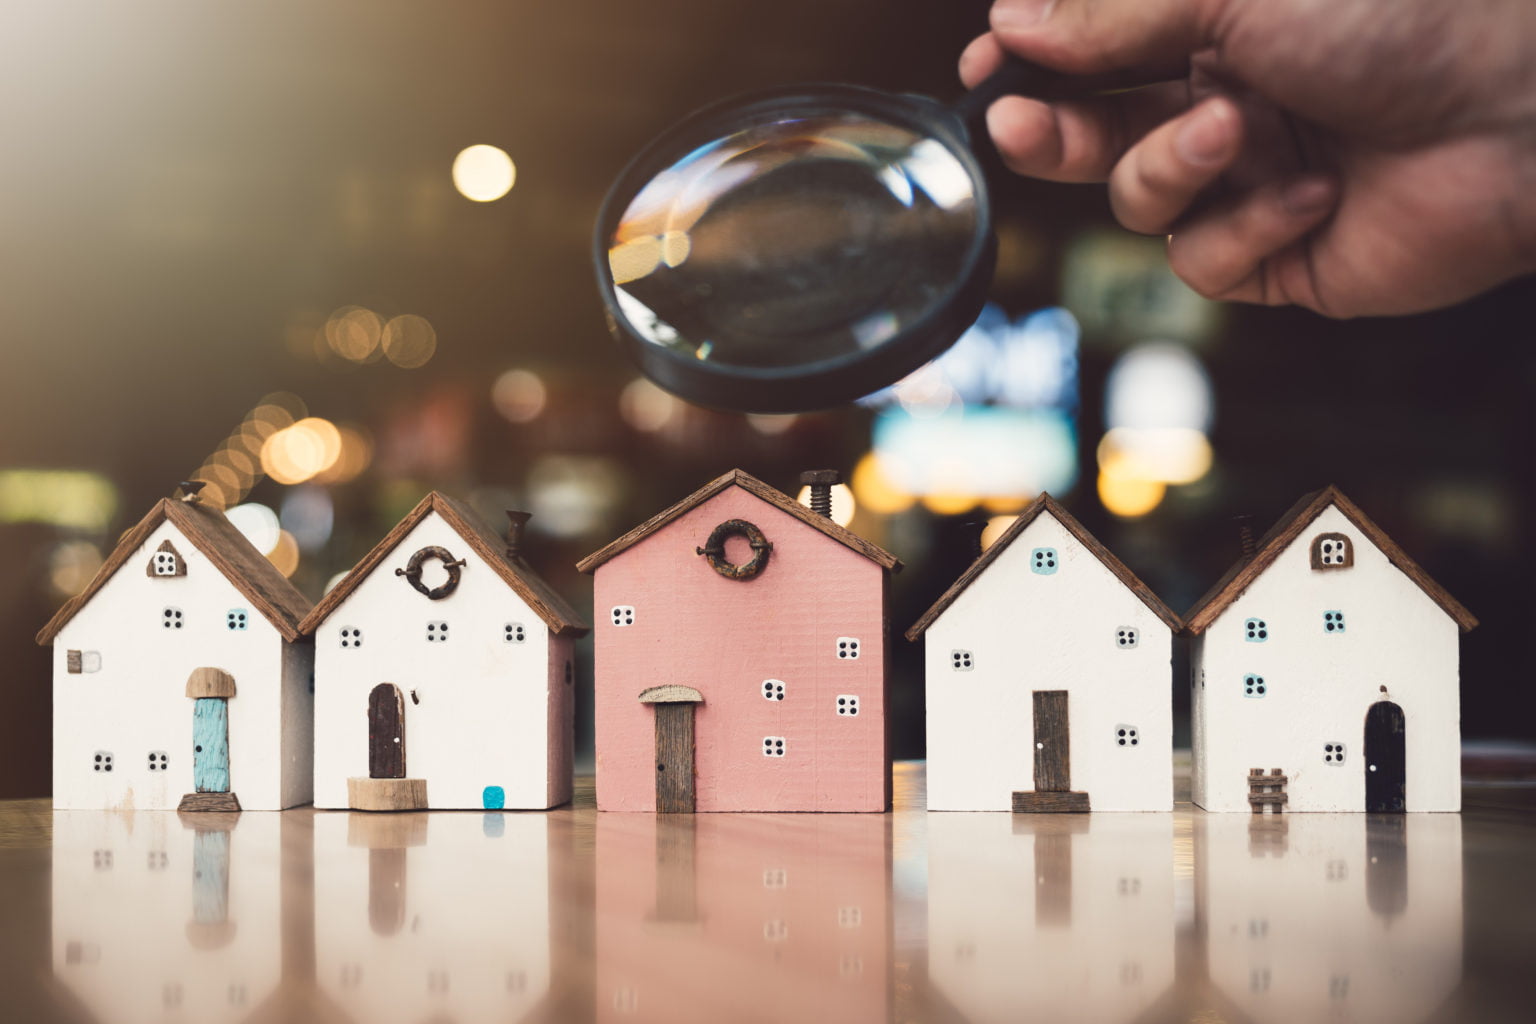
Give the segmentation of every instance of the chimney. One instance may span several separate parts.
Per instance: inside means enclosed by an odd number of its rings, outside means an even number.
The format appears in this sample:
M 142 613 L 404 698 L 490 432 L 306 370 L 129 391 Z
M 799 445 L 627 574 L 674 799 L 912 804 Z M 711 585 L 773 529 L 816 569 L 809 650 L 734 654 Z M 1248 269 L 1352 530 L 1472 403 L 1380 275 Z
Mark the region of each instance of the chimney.
M 1256 555 L 1256 545 L 1251 527 L 1252 515 L 1243 514 L 1233 517 L 1233 521 L 1238 524 L 1240 542 L 1242 554 L 1245 561 L 1251 560 Z
M 830 518 L 832 513 L 831 494 L 831 486 L 841 483 L 841 475 L 836 469 L 807 470 L 801 474 L 801 484 L 810 486 L 809 508 L 815 513 Z
M 508 520 L 506 539 L 506 554 L 509 559 L 515 559 L 520 557 L 524 530 L 531 516 L 531 512 L 507 509 L 506 513 Z
M 189 504 L 197 504 L 201 501 L 199 493 L 206 485 L 206 481 L 196 480 L 184 480 L 179 483 L 179 487 L 182 493 L 182 501 Z

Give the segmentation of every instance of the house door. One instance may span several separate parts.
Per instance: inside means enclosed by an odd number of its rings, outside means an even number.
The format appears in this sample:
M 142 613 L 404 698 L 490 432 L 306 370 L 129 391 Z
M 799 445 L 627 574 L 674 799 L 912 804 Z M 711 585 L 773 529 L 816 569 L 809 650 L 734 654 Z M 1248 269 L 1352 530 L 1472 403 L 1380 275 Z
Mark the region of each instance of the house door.
M 1406 784 L 1405 717 L 1401 707 L 1389 701 L 1374 703 L 1368 710 L 1365 725 L 1365 811 L 1370 812 L 1402 812 L 1406 810 L 1405 788 Z
M 692 813 L 695 809 L 694 750 L 694 704 L 678 702 L 656 704 L 656 810 L 661 813 Z
M 194 742 L 194 789 L 200 793 L 228 793 L 230 788 L 227 699 L 203 696 L 194 700 L 193 738 Z
M 1035 747 L 1034 758 L 1034 787 L 1036 792 L 1070 792 L 1070 750 L 1068 720 L 1068 693 L 1064 691 L 1034 691 L 1033 696 L 1033 712 Z
M 368 718 L 369 742 L 369 777 L 374 778 L 406 778 L 406 761 L 403 700 L 400 690 L 393 684 L 381 683 L 370 692 Z

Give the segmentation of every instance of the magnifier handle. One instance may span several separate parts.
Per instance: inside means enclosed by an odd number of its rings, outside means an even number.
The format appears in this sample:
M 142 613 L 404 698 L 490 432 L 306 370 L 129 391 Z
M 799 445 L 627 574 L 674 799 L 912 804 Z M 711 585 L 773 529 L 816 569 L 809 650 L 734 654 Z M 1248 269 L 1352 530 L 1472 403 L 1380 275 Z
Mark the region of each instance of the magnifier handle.
M 1087 76 L 1073 75 L 1053 70 L 1015 56 L 1010 56 L 1001 67 L 958 101 L 952 109 L 969 125 L 981 119 L 993 102 L 1006 95 L 1018 95 L 1039 98 L 1064 98 L 1090 95 L 1186 78 L 1189 70 L 1188 59 L 1181 59 L 1167 66 L 1139 68 L 1131 71 Z

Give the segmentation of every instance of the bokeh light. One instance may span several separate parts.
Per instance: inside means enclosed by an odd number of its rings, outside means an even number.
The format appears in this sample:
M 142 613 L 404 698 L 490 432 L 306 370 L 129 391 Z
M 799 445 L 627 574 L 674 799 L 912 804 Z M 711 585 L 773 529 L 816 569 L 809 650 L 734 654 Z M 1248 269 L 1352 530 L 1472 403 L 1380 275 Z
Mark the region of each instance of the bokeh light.
M 1186 428 L 1162 428 L 1136 429 L 1121 427 L 1110 430 L 1100 442 L 1097 453 L 1099 466 L 1120 478 L 1136 478 L 1176 485 L 1188 484 L 1200 480 L 1210 471 L 1214 459 L 1211 445 L 1205 434 L 1198 430 Z
M 1106 382 L 1105 417 L 1106 426 L 1139 429 L 1186 428 L 1208 433 L 1212 424 L 1214 403 L 1209 376 L 1198 358 L 1186 347 L 1170 342 L 1148 342 L 1127 351 L 1111 369 Z
M 831 507 L 831 519 L 840 526 L 846 527 L 852 522 L 857 510 L 857 502 L 851 489 L 846 484 L 837 484 L 830 487 Z M 797 501 L 804 506 L 810 507 L 811 487 L 803 486 L 797 495 Z
M 1007 530 L 1017 519 L 1017 515 L 996 515 L 988 519 L 981 533 L 980 542 L 983 551 L 991 547 Z
M 283 499 L 277 521 L 281 528 L 291 534 L 302 552 L 312 553 L 321 549 L 330 538 L 334 527 L 334 503 L 326 490 L 318 486 L 306 485 L 292 489 Z
M 1130 476 L 1120 476 L 1101 471 L 1098 480 L 1098 495 L 1107 511 L 1121 518 L 1138 518 L 1151 512 L 1160 504 L 1166 494 L 1166 485 L 1159 481 L 1148 480 Z
M 373 457 L 373 442 L 366 432 L 356 426 L 339 426 L 337 430 L 340 443 L 340 454 L 334 464 L 314 476 L 314 482 L 326 484 L 345 484 L 355 479 L 371 465 Z
M 636 378 L 621 391 L 619 403 L 621 416 L 631 428 L 644 432 L 659 432 L 679 413 L 682 404 L 678 399 L 644 378 Z
M 99 532 L 107 528 L 118 509 L 118 493 L 116 487 L 104 475 L 86 471 L 68 470 L 0 469 L 0 523 L 36 522 Z
M 950 516 L 964 513 L 975 507 L 981 499 L 976 495 L 950 491 L 939 491 L 922 496 L 923 506 L 934 514 Z
M 746 418 L 750 426 L 757 432 L 765 436 L 779 436 L 791 430 L 799 420 L 799 416 L 795 414 L 749 414 Z
M 77 540 L 60 544 L 51 553 L 49 561 L 49 580 L 51 588 L 57 597 L 66 599 L 81 593 L 103 564 L 103 553 L 93 544 L 87 541 Z
M 267 554 L 267 558 L 279 572 L 286 577 L 292 577 L 297 570 L 300 560 L 300 551 L 294 536 L 286 531 L 280 531 L 274 548 Z
M 359 306 L 344 306 L 332 313 L 324 328 L 327 343 L 335 354 L 353 363 L 366 363 L 376 361 L 382 354 L 380 348 L 383 326 L 382 320 L 377 313 Z M 296 419 L 302 414 L 295 413 Z
M 342 437 L 337 427 L 325 419 L 314 417 L 307 417 L 271 435 L 262 446 L 261 461 L 264 472 L 278 483 L 287 485 L 300 484 L 329 469 L 337 463 L 342 453 Z
M 859 505 L 868 512 L 881 515 L 887 515 L 899 513 L 911 507 L 916 497 L 894 484 L 884 469 L 879 455 L 872 451 L 865 454 L 856 465 L 850 477 L 851 488 Z
M 547 401 L 547 390 L 541 378 L 531 371 L 524 369 L 510 369 L 498 376 L 492 387 L 492 401 L 499 414 L 511 423 L 520 424 L 531 422 L 543 412 Z
M 270 555 L 278 545 L 280 530 L 278 514 L 270 508 L 260 503 L 245 503 L 230 508 L 224 513 L 230 522 L 262 555 Z
M 477 144 L 462 150 L 454 159 L 451 173 L 455 188 L 465 197 L 475 202 L 490 202 L 505 196 L 516 183 L 516 167 L 508 153 L 497 147 L 486 144 Z
M 414 314 L 402 314 L 391 319 L 383 326 L 380 338 L 380 345 L 385 356 L 389 361 L 400 368 L 413 369 L 424 365 L 434 356 L 437 346 L 437 334 L 431 323 L 424 318 Z

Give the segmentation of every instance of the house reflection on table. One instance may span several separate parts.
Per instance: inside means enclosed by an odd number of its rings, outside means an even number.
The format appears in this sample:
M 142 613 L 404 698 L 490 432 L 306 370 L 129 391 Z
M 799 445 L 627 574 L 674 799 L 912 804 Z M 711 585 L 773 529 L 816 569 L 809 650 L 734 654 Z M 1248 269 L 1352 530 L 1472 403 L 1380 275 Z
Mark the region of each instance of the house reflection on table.
M 1131 1022 L 1169 991 L 1175 980 L 1174 833 L 1172 814 L 1014 815 L 990 813 L 929 813 L 928 818 L 928 977 L 932 1002 L 946 1004 L 942 1016 L 976 1022 L 1020 1020 Z
M 74 1017 L 117 1022 L 185 1020 L 210 1023 L 249 1021 L 278 988 L 283 974 L 280 901 L 274 898 L 282 873 L 282 824 L 277 814 L 57 811 L 53 815 L 52 891 L 53 965 L 61 1002 L 73 1005 Z
M 1262 1022 L 1321 1020 L 1409 1024 L 1431 1018 L 1461 983 L 1463 942 L 1462 833 L 1458 814 L 1288 814 L 1282 815 L 1194 814 L 1197 932 L 1203 938 L 1209 981 L 1229 1017 Z
M 599 1021 L 717 1022 L 726 1020 L 885 1021 L 890 1016 L 890 817 L 870 814 L 723 814 L 667 815 L 607 813 L 597 815 L 595 1018 Z

